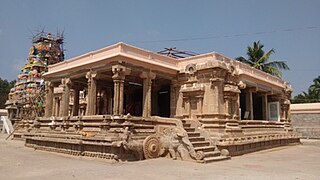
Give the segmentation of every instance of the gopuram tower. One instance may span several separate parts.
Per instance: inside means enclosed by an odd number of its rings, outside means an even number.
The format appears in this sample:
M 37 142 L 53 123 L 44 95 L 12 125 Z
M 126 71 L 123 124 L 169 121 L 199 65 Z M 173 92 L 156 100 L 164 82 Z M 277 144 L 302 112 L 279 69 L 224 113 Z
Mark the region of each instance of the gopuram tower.
M 41 32 L 34 36 L 32 40 L 32 45 L 30 49 L 26 64 L 22 67 L 17 79 L 15 86 L 10 90 L 6 104 L 6 108 L 8 111 L 9 118 L 13 124 L 24 121 L 29 121 L 44 114 L 44 110 L 43 103 L 45 102 L 44 97 L 44 81 L 42 75 L 48 70 L 48 66 L 62 61 L 64 60 L 63 45 L 63 35 L 59 33 L 55 36 L 50 33 Z

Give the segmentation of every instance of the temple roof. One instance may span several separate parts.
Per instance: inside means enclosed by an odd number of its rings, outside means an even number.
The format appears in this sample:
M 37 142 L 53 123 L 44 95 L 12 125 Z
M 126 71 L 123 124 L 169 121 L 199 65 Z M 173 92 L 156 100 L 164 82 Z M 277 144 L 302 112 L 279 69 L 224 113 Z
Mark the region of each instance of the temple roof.
M 236 67 L 240 77 L 243 77 L 248 84 L 252 83 L 258 85 L 262 88 L 268 88 L 268 86 L 284 87 L 288 85 L 279 78 L 261 71 L 235 60 L 227 57 L 216 52 L 211 52 L 203 54 L 195 54 L 192 56 L 180 58 L 168 56 L 126 44 L 122 42 L 120 42 L 101 49 L 89 52 L 50 66 L 48 72 L 44 74 L 44 77 L 49 78 L 53 78 L 56 76 L 67 76 L 71 72 L 75 72 L 86 69 L 88 70 L 97 67 L 101 67 L 113 62 L 123 62 L 143 67 L 146 67 L 151 70 L 158 71 L 172 75 L 174 75 L 181 71 L 183 71 L 188 64 L 195 64 L 200 66 L 210 61 L 218 61 L 231 64 Z

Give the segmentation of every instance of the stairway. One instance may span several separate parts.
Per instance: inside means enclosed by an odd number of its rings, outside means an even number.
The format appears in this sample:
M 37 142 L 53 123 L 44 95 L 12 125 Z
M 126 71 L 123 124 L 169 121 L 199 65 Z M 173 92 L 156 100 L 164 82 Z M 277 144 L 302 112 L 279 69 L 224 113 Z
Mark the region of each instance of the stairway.
M 206 163 L 223 160 L 230 159 L 230 156 L 222 156 L 221 153 L 215 146 L 212 145 L 211 146 L 209 141 L 204 138 L 206 137 L 201 136 L 200 132 L 197 132 L 195 127 L 191 127 L 191 124 L 184 120 L 183 121 L 183 126 L 187 133 L 189 138 L 189 140 L 192 144 L 196 152 L 201 151 L 204 153 L 204 159 L 199 162 L 204 163 Z

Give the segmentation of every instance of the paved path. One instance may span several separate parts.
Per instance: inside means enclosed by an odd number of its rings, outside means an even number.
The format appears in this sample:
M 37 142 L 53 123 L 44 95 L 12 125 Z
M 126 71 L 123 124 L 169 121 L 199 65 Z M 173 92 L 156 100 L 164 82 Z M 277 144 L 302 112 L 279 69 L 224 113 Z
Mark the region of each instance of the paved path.
M 167 159 L 159 159 L 147 160 L 136 162 L 124 162 L 116 163 L 98 159 L 91 159 L 80 157 L 76 157 L 47 152 L 39 151 L 24 147 L 21 141 L 4 140 L 4 136 L 0 134 L 0 179 L 3 180 L 19 179 L 46 180 L 56 179 L 60 180 L 81 179 L 87 180 L 110 179 L 128 179 L 132 180 L 137 179 L 141 180 L 164 179 L 230 179 L 270 179 L 274 180 L 279 179 L 294 179 L 320 180 L 320 140 L 304 140 L 304 145 L 282 147 L 258 152 L 236 157 L 234 157 L 230 160 L 206 164 L 201 164 L 189 162 L 176 161 Z

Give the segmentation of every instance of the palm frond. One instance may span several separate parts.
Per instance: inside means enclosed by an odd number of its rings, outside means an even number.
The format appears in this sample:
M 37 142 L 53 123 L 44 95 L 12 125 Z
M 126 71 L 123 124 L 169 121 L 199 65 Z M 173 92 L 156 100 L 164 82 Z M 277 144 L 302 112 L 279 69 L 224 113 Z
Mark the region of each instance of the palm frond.
M 280 78 L 282 77 L 282 73 L 281 70 L 273 66 L 265 65 L 263 69 L 261 70 L 272 75 L 276 76 Z
M 275 52 L 274 49 L 272 49 L 270 50 L 259 59 L 259 63 L 264 63 L 262 64 L 268 63 L 271 55 Z
M 251 66 L 254 64 L 250 61 L 241 56 L 234 59 L 236 59 L 236 60 L 246 64 L 249 64 Z
M 290 69 L 288 65 L 287 65 L 285 61 L 271 61 L 273 62 L 269 62 L 263 65 L 267 66 L 271 66 L 279 69 L 288 70 Z
M 271 61 L 270 63 L 270 56 L 275 52 L 273 48 L 266 53 L 261 49 L 265 46 L 259 42 L 261 41 L 256 41 L 258 42 L 254 42 L 252 46 L 248 46 L 247 49 L 247 53 L 248 59 L 241 57 L 235 58 L 239 61 L 248 64 L 257 69 L 261 70 L 270 74 L 281 78 L 282 74 L 281 70 L 289 70 L 289 68 L 285 61 Z

